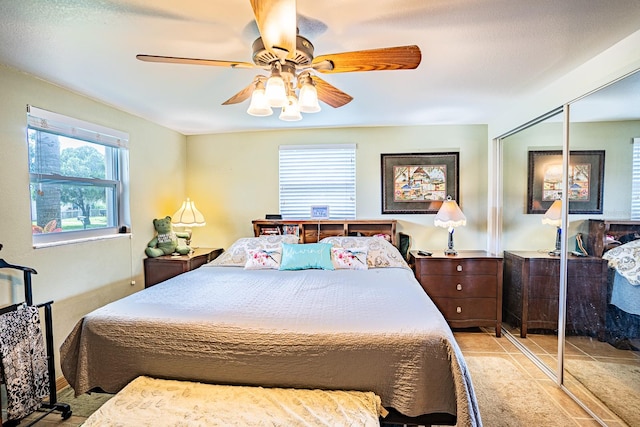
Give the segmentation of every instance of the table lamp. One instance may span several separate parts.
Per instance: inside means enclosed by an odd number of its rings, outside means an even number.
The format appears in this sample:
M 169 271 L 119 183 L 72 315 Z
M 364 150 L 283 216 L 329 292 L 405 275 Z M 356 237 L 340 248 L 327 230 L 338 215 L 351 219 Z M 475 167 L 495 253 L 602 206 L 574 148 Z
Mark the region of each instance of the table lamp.
M 454 228 L 460 226 L 466 226 L 466 218 L 461 210 L 455 200 L 453 200 L 449 195 L 446 200 L 442 204 L 434 219 L 434 225 L 439 227 L 448 228 L 449 235 L 448 240 L 448 248 L 444 252 L 445 255 L 456 255 L 457 251 L 454 249 L 453 240 L 453 236 Z
M 172 225 L 180 227 L 185 227 L 185 230 L 188 234 L 186 241 L 187 246 L 190 246 L 192 233 L 191 227 L 206 226 L 206 222 L 203 215 L 196 209 L 194 202 L 187 198 L 187 200 L 183 202 L 181 208 L 177 211 L 176 211 L 172 217 Z
M 555 246 L 555 250 L 549 251 L 549 255 L 554 256 L 560 256 L 561 252 L 561 233 L 562 211 L 562 203 L 560 199 L 553 201 L 553 203 L 545 213 L 542 218 L 542 223 L 558 227 L 557 228 L 556 239 Z

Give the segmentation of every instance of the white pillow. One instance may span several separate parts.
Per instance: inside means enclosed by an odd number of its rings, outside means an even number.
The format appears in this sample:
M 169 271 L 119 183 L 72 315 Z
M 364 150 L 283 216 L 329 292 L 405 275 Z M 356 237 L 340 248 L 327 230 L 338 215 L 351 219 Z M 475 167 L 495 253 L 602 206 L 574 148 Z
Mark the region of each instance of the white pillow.
M 384 238 L 380 237 L 364 237 L 342 236 L 335 236 L 322 239 L 321 242 L 328 243 L 332 243 L 334 247 L 338 247 L 351 249 L 356 248 L 367 248 L 367 262 L 368 268 L 377 268 L 392 267 L 409 268 L 406 262 L 396 247 L 394 246 Z
M 358 248 L 353 248 L 331 247 L 331 258 L 335 269 L 364 270 L 368 268 L 367 259 L 367 253 L 368 251 L 366 247 Z
M 244 268 L 249 270 L 266 269 L 279 269 L 282 257 L 282 247 L 272 250 L 260 249 L 253 249 L 247 250 L 247 260 Z
M 233 243 L 231 247 L 207 265 L 214 266 L 237 266 L 244 267 L 247 262 L 247 250 L 281 250 L 281 243 L 297 244 L 299 240 L 297 236 L 293 235 L 270 235 L 250 238 L 242 238 Z

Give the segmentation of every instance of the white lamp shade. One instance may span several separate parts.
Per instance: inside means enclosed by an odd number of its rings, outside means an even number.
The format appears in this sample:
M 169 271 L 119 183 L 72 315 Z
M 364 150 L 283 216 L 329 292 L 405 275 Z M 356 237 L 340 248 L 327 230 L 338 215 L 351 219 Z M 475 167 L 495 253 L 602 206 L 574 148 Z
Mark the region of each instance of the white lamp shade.
M 559 227 L 561 226 L 562 218 L 562 204 L 561 200 L 555 200 L 553 203 L 545 213 L 542 218 L 542 223 L 554 226 Z
M 318 102 L 317 90 L 313 84 L 309 83 L 302 84 L 299 94 L 299 107 L 301 112 L 306 113 L 312 113 L 319 112 L 321 108 Z
M 297 121 L 302 119 L 297 99 L 292 95 L 288 95 L 288 104 L 283 108 L 281 113 L 279 116 L 280 119 L 286 121 Z
M 466 225 L 466 218 L 454 199 L 449 198 L 444 201 L 434 219 L 434 225 L 445 228 L 452 228 Z
M 270 106 L 273 107 L 284 107 L 287 103 L 287 98 L 285 85 L 284 81 L 280 75 L 273 75 L 267 80 L 266 89 L 266 96 Z
M 265 89 L 255 89 L 252 94 L 251 99 L 250 105 L 247 111 L 248 114 L 261 117 L 265 116 L 269 116 L 273 114 L 273 111 L 266 97 Z
M 194 227 L 207 225 L 203 215 L 196 209 L 194 202 L 192 202 L 188 197 L 187 200 L 183 202 L 181 208 L 177 211 L 176 211 L 172 217 L 172 224 L 176 226 L 189 227 Z

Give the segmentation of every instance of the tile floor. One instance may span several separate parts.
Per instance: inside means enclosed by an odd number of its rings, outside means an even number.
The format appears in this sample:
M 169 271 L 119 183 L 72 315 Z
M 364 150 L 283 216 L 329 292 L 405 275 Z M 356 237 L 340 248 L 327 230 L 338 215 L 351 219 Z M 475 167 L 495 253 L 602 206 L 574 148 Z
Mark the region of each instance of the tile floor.
M 543 390 L 550 400 L 564 410 L 575 423 L 577 427 L 597 426 L 601 425 L 596 421 L 566 394 L 556 386 L 555 382 L 551 379 L 532 362 L 513 344 L 504 335 L 500 338 L 495 337 L 493 330 L 489 329 L 468 331 L 456 331 L 455 336 L 465 357 L 482 356 L 503 357 L 509 359 L 531 376 L 531 387 L 538 387 Z M 80 426 L 86 418 L 73 415 L 67 420 L 62 420 L 58 413 L 53 413 L 38 422 L 36 426 Z M 553 347 L 553 337 L 549 336 L 536 337 L 529 335 L 529 340 L 539 347 L 540 354 L 552 361 L 557 349 Z M 621 427 L 626 425 L 606 409 L 598 404 L 599 408 L 596 412 L 610 427 Z M 24 420 L 19 426 L 27 425 L 29 421 L 37 417 L 37 413 Z M 570 348 L 569 352 L 578 351 L 580 343 L 576 343 L 576 349 Z M 588 397 L 588 392 L 583 397 Z

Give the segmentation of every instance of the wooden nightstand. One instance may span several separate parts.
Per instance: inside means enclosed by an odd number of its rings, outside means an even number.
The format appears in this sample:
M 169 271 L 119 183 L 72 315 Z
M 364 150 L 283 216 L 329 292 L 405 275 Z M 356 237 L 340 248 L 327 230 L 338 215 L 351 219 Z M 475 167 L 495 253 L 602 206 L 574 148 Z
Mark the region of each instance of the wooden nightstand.
M 525 338 L 529 329 L 543 329 L 558 330 L 560 258 L 533 251 L 504 251 L 504 316 L 506 321 L 520 327 L 520 337 Z M 578 257 L 570 255 L 568 261 L 567 288 L 566 329 L 569 333 L 585 334 L 599 337 L 602 342 L 605 338 L 605 318 L 607 303 L 607 261 L 601 258 L 591 257 Z
M 193 270 L 218 257 L 224 250 L 220 248 L 213 249 L 211 248 L 196 248 L 192 254 L 176 256 L 170 255 L 144 259 L 145 288 L 156 284 L 185 272 Z
M 411 251 L 410 258 L 410 263 L 413 267 L 416 277 L 424 289 L 442 313 L 451 327 L 495 326 L 496 337 L 501 337 L 502 309 L 502 258 L 493 256 L 484 251 L 461 251 L 455 256 L 445 256 L 442 251 L 434 251 L 432 256 L 419 256 L 416 251 Z

